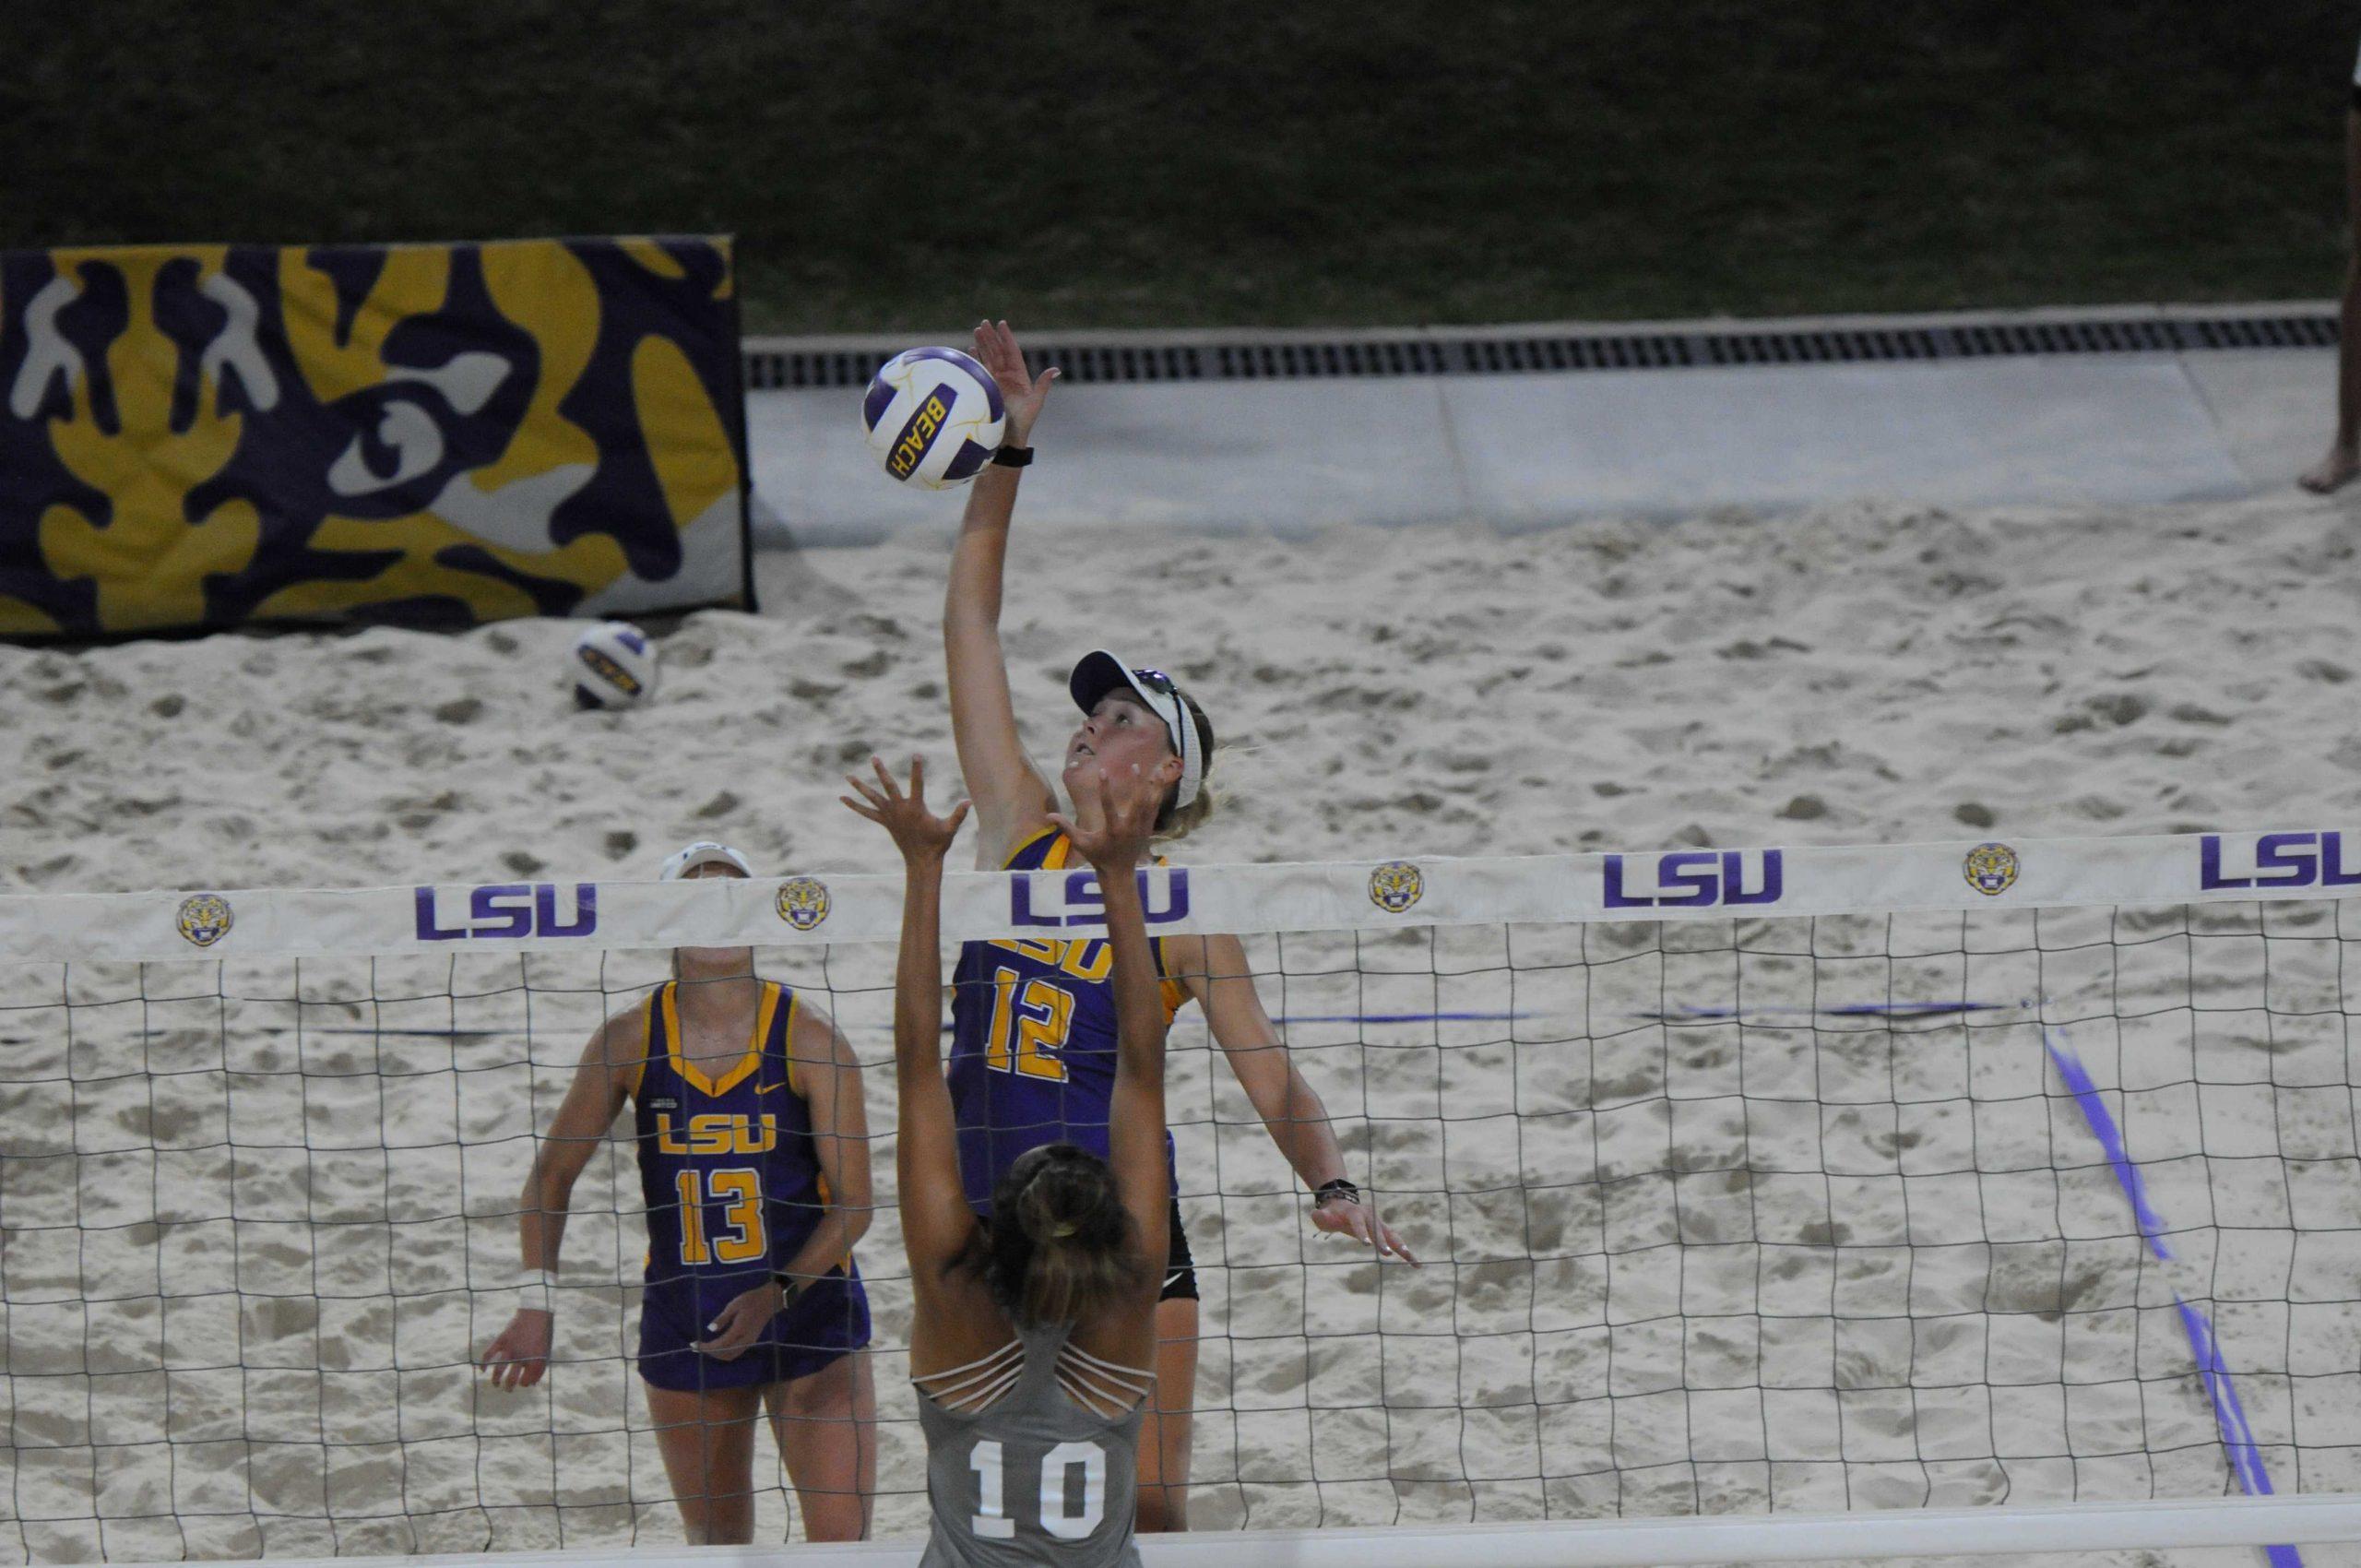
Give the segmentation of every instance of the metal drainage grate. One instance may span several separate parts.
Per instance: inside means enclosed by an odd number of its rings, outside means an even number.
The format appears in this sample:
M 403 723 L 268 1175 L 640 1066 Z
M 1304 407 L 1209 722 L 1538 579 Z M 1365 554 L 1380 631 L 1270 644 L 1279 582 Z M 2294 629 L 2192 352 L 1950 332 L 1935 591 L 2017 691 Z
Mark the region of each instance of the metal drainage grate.
M 1117 344 L 1042 340 L 1027 351 L 1035 369 L 1057 366 L 1070 381 L 1109 384 L 1391 377 L 1796 364 L 1865 363 L 2043 355 L 2088 355 L 2334 347 L 2339 337 L 2336 315 L 2324 310 L 2261 315 L 1972 321 L 1819 328 L 1662 329 L 1520 337 L 1419 335 L 1399 337 L 1307 338 Z M 811 348 L 757 341 L 743 350 L 746 382 L 751 390 L 860 387 L 896 350 L 892 346 Z

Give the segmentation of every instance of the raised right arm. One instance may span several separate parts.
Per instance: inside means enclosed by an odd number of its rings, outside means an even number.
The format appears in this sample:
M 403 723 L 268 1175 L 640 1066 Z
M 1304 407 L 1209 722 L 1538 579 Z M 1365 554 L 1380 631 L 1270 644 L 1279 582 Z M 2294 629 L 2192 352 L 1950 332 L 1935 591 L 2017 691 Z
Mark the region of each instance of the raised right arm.
M 970 1243 L 979 1222 L 967 1203 L 958 1161 L 957 1129 L 942 1059 L 942 966 L 940 951 L 940 907 L 944 857 L 970 807 L 964 802 L 938 819 L 925 806 L 923 763 L 913 757 L 908 794 L 880 761 L 872 761 L 873 783 L 848 776 L 854 795 L 840 797 L 847 807 L 886 828 L 905 859 L 906 881 L 896 970 L 894 1015 L 898 1132 L 896 1156 L 898 1198 L 905 1242 L 916 1288 L 923 1301 Z
M 1009 521 L 1018 483 L 1017 470 L 991 465 L 975 481 L 955 552 L 943 625 L 954 737 L 962 774 L 977 805 L 979 822 L 978 865 L 993 870 L 1054 803 L 1048 784 L 1024 749 L 1014 716 L 1012 693 L 998 628 Z
M 997 870 L 1018 841 L 1043 824 L 1056 802 L 1050 786 L 1023 748 L 999 631 L 1009 529 L 1019 483 L 1019 470 L 992 463 L 973 481 L 953 559 L 943 624 L 955 743 L 967 788 L 979 817 L 978 865 Z M 1056 371 L 1032 379 L 1006 324 L 984 323 L 976 333 L 978 353 L 1001 387 L 1007 412 L 1005 441 L 1024 446 Z
M 895 1027 L 898 1135 L 896 1141 L 897 1192 L 906 1245 L 914 1278 L 929 1286 L 965 1253 L 979 1223 L 967 1200 L 959 1166 L 955 1119 L 941 1057 L 943 983 L 939 937 L 943 861 L 939 852 L 931 857 L 912 854 L 908 860 L 895 1005 Z
M 1116 1068 L 1109 1103 L 1109 1159 L 1121 1200 L 1133 1219 L 1144 1277 L 1161 1282 L 1167 1258 L 1171 1193 L 1166 1149 L 1165 1055 L 1168 1018 L 1162 1003 L 1161 981 L 1149 944 L 1137 873 L 1145 861 L 1161 791 L 1134 766 L 1120 777 L 1086 773 L 1074 780 L 1076 816 L 1051 816 L 1092 866 L 1099 884 L 1112 965 L 1111 985 L 1117 1021 Z

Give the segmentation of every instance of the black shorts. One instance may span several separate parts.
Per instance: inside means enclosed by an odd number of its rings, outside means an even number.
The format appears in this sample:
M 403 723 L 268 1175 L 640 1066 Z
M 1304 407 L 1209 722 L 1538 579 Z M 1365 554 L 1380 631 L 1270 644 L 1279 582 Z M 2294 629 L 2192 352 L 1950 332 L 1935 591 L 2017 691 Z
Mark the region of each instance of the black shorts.
M 1158 1301 L 1180 1300 L 1196 1301 L 1200 1299 L 1197 1278 L 1180 1210 L 1176 1196 L 1172 1199 L 1169 1225 L 1169 1254 L 1166 1275 Z

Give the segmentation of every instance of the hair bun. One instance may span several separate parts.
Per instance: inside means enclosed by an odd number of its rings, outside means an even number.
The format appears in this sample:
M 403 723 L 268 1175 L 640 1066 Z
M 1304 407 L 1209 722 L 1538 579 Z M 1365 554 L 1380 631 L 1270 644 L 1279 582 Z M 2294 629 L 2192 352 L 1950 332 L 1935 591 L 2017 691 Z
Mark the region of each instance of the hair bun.
M 1145 1288 L 1150 1271 L 1130 1253 L 1133 1229 L 1106 1161 L 1067 1143 L 1028 1151 L 996 1184 L 993 1212 L 1002 1220 L 988 1231 L 989 1278 L 995 1298 L 1019 1325 L 1071 1324 L 1090 1320 Z

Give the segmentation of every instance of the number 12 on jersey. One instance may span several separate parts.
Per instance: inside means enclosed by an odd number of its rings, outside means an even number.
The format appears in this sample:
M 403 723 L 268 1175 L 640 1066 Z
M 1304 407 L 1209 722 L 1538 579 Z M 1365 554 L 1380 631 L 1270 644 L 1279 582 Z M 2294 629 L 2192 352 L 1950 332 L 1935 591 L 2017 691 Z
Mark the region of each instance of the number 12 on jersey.
M 1063 1442 L 1050 1449 L 1042 1457 L 1038 1491 L 1039 1526 L 1059 1539 L 1078 1540 L 1088 1538 L 1104 1520 L 1107 1454 L 1097 1442 Z M 979 1440 L 971 1450 L 970 1466 L 978 1480 L 979 1507 L 971 1521 L 972 1533 L 981 1539 L 1008 1539 L 1015 1537 L 1017 1521 L 1007 1514 L 1004 1501 L 1003 1448 L 999 1440 Z M 1069 1478 L 1076 1466 L 1082 1468 L 1080 1513 L 1067 1513 Z
M 1021 983 L 1016 970 L 1004 967 L 994 969 L 994 1007 L 987 1046 L 987 1065 L 991 1068 L 1062 1083 L 1068 1077 L 1066 1064 L 1058 1054 L 1066 1044 L 1076 1004 L 1074 994 L 1041 978 Z

